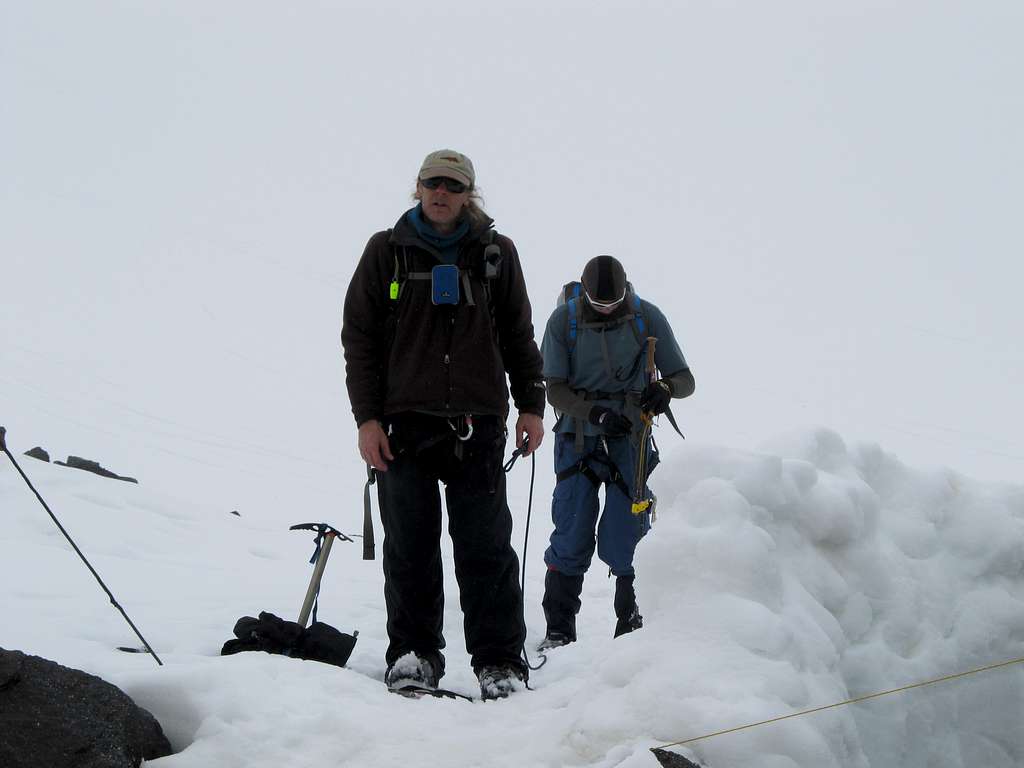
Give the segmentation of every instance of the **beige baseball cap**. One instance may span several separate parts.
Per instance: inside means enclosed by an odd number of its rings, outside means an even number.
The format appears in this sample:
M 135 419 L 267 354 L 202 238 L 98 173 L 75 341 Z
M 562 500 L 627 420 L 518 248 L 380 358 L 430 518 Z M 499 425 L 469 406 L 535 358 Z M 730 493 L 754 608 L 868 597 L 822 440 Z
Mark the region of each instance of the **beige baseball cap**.
M 472 188 L 475 183 L 475 173 L 472 161 L 466 156 L 451 149 L 443 149 L 428 154 L 422 164 L 418 177 L 421 180 L 439 176 L 453 179 L 463 183 Z

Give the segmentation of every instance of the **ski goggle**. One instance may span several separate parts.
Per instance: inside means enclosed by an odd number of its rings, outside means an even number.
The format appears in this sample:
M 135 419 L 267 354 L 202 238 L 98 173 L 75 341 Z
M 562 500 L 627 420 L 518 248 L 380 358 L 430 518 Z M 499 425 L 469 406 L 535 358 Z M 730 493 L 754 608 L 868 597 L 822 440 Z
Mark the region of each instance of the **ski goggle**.
M 433 190 L 437 189 L 442 185 L 446 188 L 448 192 L 455 194 L 460 194 L 468 190 L 467 185 L 453 179 L 446 177 L 432 177 L 425 179 L 421 179 L 420 182 L 425 188 Z
M 606 301 L 595 300 L 588 292 L 584 291 L 584 292 L 589 303 L 594 307 L 598 309 L 612 309 L 616 307 L 625 299 L 626 291 L 624 286 L 622 295 L 617 299 Z

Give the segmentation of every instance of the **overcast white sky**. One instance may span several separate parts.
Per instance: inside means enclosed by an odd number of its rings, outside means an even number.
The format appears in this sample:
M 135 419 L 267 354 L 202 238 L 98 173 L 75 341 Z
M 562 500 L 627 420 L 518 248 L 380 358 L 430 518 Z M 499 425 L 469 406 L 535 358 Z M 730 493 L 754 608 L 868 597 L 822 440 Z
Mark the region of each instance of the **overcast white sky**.
M 429 150 L 452 145 L 473 157 L 490 213 L 520 248 L 540 326 L 560 285 L 601 251 L 621 258 L 639 292 L 666 310 L 696 374 L 697 395 L 677 410 L 688 439 L 745 448 L 794 427 L 820 424 L 881 445 L 911 464 L 942 465 L 985 479 L 1016 480 L 1024 466 L 1017 402 L 1024 383 L 1018 305 L 1023 237 L 1016 219 L 1024 175 L 1021 7 L 1017 2 L 785 3 L 471 3 L 56 2 L 0 3 L 0 195 L 3 290 L 0 401 L 9 426 L 57 452 L 108 457 L 130 472 L 145 476 L 152 446 L 187 475 L 215 472 L 227 449 L 251 452 L 255 495 L 226 491 L 224 504 L 270 498 L 330 501 L 344 473 L 358 468 L 337 337 L 344 288 L 368 235 L 392 224 L 407 205 L 418 163 Z M 114 431 L 112 416 L 133 413 L 134 427 Z M 266 481 L 274 467 L 290 475 L 285 483 Z
M 166 765 L 410 765 L 411 754 L 433 764 L 647 768 L 649 746 L 1023 654 L 1020 602 L 1023 357 L 1019 305 L 1024 237 L 1018 221 L 1024 174 L 1024 7 L 1018 2 L 454 2 L 73 2 L 0 0 L 0 419 L 16 452 L 40 443 L 56 457 L 81 454 L 142 482 L 135 487 L 33 462 L 28 469 L 169 665 L 110 651 L 133 640 L 12 472 L 0 472 L 5 527 L 0 567 L 35 580 L 2 579 L 11 616 L 0 641 L 110 678 L 158 715 L 181 754 Z M 306 585 L 308 546 L 283 528 L 309 518 L 358 531 L 364 470 L 357 456 L 338 339 L 343 292 L 367 238 L 403 213 L 423 155 L 446 145 L 472 156 L 490 213 L 519 247 L 540 328 L 561 285 L 598 252 L 619 256 L 639 292 L 666 311 L 696 375 L 697 394 L 675 408 L 688 444 L 661 427 L 665 463 L 652 482 L 663 502 L 662 521 L 637 553 L 645 631 L 611 642 L 610 581 L 588 577 L 580 643 L 533 677 L 538 691 L 493 710 L 451 702 L 426 710 L 382 692 L 384 632 L 379 567 L 336 548 L 325 584 L 322 619 L 362 634 L 349 670 L 332 675 L 286 658 L 215 656 L 237 615 L 267 609 L 290 617 Z M 877 765 L 924 768 L 1019 764 L 1020 668 L 1004 675 L 711 743 L 689 751 L 712 768 Z M 540 450 L 526 595 L 531 642 L 543 633 L 539 603 L 551 473 L 550 441 Z M 473 692 L 453 592 L 446 619 L 451 687 Z M 530 474 L 519 464 L 509 479 L 519 548 Z M 311 729 L 335 738 L 296 744 Z

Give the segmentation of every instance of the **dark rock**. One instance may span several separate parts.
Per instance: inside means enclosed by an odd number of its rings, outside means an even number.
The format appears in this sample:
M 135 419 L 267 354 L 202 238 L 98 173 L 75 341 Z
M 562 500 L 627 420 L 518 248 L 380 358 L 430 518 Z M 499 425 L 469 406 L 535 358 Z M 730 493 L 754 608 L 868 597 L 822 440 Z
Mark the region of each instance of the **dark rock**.
M 150 760 L 172 754 L 171 746 L 155 718 L 116 687 L 92 675 L 64 667 L 48 660 L 0 648 L 0 767 L 9 768 L 138 768 L 143 759 Z
M 41 460 L 46 462 L 50 462 L 50 457 L 47 451 L 46 451 L 41 447 L 37 446 L 24 453 L 24 455 L 30 457 Z
M 54 462 L 55 464 L 83 470 L 105 477 L 135 483 L 139 483 L 136 479 L 129 477 L 118 475 L 102 467 L 98 462 L 91 460 L 75 456 L 69 456 L 67 462 Z
M 240 516 L 242 515 L 236 510 L 232 510 L 230 514 L 241 517 Z

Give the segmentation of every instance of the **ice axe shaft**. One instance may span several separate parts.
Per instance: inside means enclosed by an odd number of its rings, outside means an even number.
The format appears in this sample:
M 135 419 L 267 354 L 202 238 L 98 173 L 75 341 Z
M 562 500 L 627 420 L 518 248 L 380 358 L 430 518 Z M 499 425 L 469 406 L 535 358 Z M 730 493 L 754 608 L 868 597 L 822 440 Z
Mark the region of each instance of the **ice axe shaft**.
M 321 547 L 301 609 L 298 619 L 299 626 L 305 627 L 311 611 L 313 604 L 316 599 L 321 581 L 335 536 L 334 532 L 327 532 L 324 537 L 324 541 Z
M 631 512 L 635 515 L 643 514 L 651 505 L 651 501 L 645 492 L 646 488 L 648 449 L 648 440 L 651 433 L 653 414 L 645 411 L 640 414 L 643 425 L 639 438 L 637 463 L 634 478 L 634 496 L 631 507 Z M 647 350 L 646 371 L 649 385 L 657 380 L 657 370 L 655 358 L 655 352 L 657 337 L 647 337 Z

